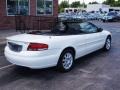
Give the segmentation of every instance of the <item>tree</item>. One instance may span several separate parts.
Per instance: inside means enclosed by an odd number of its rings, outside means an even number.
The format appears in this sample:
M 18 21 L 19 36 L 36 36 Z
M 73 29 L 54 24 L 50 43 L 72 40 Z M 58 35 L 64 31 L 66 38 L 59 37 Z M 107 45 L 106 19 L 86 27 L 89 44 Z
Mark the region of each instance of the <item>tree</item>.
M 96 1 L 92 2 L 88 3 L 90 4 L 100 4 Z
M 76 1 L 74 2 L 71 3 L 73 4 L 69 5 L 73 8 L 77 8 L 82 6 L 80 2 L 81 1 Z
M 62 1 L 59 6 L 59 12 L 64 12 L 64 8 L 68 8 L 69 7 L 69 3 L 66 1 Z
M 120 7 L 120 0 L 116 0 L 118 1 L 115 1 L 114 6 Z
M 102 3 L 104 4 L 108 4 L 106 5 L 114 6 L 115 2 L 115 0 L 107 0 Z
M 102 3 L 105 4 L 116 7 L 116 6 L 119 7 L 120 5 L 120 0 L 107 0 Z

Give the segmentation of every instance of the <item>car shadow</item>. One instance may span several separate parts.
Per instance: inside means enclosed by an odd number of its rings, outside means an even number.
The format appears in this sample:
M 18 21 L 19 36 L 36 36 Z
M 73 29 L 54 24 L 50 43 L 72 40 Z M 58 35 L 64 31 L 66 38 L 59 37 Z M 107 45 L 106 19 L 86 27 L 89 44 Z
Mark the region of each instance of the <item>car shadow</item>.
M 75 64 L 75 68 L 71 71 L 67 73 L 62 73 L 58 71 L 57 71 L 55 67 L 43 69 L 31 69 L 23 67 L 15 66 L 8 70 L 4 71 L 5 75 L 4 73 L 1 77 L 0 75 L 0 86 L 3 86 L 9 84 L 18 80 L 19 81 L 20 79 L 24 79 L 27 80 L 25 79 L 38 80 L 42 80 L 46 81 L 58 79 L 67 76 L 71 75 L 75 73 L 77 68 L 81 68 L 86 67 L 91 63 L 89 62 L 92 62 L 92 60 L 97 60 L 95 59 L 90 60 L 92 59 L 91 58 L 97 57 L 101 55 L 102 54 L 107 53 L 102 51 L 102 50 L 98 50 L 100 51 L 97 51 L 88 55 L 85 56 L 76 60 Z
M 81 69 L 83 66 L 86 66 L 94 60 L 95 60 L 97 59 L 93 59 L 91 58 L 99 57 L 103 54 L 107 53 L 105 52 L 104 51 L 100 49 L 100 50 L 94 52 L 84 56 L 78 59 L 77 59 L 75 63 L 76 63 L 76 66 L 74 67 L 80 66 Z
M 90 58 L 100 57 L 102 53 L 103 54 L 107 53 L 102 50 L 99 50 L 97 51 L 87 55 L 80 58 L 75 61 L 75 66 L 73 70 L 69 72 L 65 73 L 59 72 L 56 68 L 56 67 L 47 68 L 43 69 L 31 69 L 29 68 L 16 66 L 14 69 L 15 73 L 16 73 L 23 77 L 32 77 L 30 76 L 35 77 L 33 76 L 37 77 L 35 76 L 42 77 L 43 79 L 43 75 L 45 79 L 51 79 L 51 76 L 53 78 L 62 74 L 67 74 L 74 73 L 72 72 L 76 70 L 74 69 L 81 68 L 82 68 L 86 66 L 87 67 L 93 60 L 97 60 L 96 59 L 92 59 Z

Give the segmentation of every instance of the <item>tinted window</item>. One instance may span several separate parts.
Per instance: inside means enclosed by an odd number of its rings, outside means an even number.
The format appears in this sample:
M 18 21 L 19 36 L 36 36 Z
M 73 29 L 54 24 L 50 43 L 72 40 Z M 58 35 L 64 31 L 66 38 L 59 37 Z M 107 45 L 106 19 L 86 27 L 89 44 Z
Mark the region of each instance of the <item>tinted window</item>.
M 80 27 L 79 23 L 70 23 L 69 25 L 68 23 L 68 28 L 67 32 L 73 34 L 80 34 L 81 33 L 80 28 Z
M 19 15 L 17 14 L 22 15 L 28 15 L 29 13 L 29 0 L 7 0 L 7 11 L 8 15 L 17 15 L 15 14 Z
M 84 22 L 86 23 L 82 23 L 81 22 L 80 27 L 81 32 L 86 33 L 94 33 L 98 32 L 98 30 L 96 26 L 90 23 Z
M 76 31 L 80 30 L 80 28 L 79 24 L 75 23 L 70 23 L 72 24 L 68 24 L 69 29 L 72 30 L 78 30 Z
M 80 33 L 80 27 L 78 22 L 78 24 L 76 23 L 58 23 L 54 29 L 52 30 L 55 34 L 56 33 L 62 32 L 66 34 L 76 34 Z
M 66 27 L 64 27 L 59 23 L 57 24 L 53 31 L 57 32 L 56 33 L 60 31 L 64 31 L 64 33 L 69 34 L 81 34 L 94 33 L 98 32 L 98 28 L 94 25 L 92 23 L 88 23 L 86 22 L 84 23 L 66 23 L 62 24 Z M 61 29 L 65 28 L 64 29 L 64 30 Z
M 42 15 L 51 14 L 49 15 L 53 14 L 53 0 L 37 0 L 37 13 L 38 15 Z

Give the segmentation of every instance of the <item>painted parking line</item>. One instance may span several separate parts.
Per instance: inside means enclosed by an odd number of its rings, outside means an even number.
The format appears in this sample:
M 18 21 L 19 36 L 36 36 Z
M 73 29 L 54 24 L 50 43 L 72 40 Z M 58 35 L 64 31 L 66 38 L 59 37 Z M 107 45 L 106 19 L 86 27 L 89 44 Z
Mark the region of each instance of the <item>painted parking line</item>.
M 120 31 L 116 31 L 114 32 L 120 33 Z
M 84 70 L 86 69 L 81 69 L 78 71 L 89 74 L 93 72 L 92 71 Z
M 9 65 L 8 65 L 0 68 L 0 70 L 6 69 L 11 67 L 15 65 L 13 64 Z

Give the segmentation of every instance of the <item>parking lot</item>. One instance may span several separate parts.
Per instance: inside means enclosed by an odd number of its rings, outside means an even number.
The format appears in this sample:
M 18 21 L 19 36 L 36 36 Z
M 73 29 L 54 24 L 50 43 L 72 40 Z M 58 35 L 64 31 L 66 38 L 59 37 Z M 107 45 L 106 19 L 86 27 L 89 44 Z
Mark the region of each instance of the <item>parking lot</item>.
M 98 51 L 81 58 L 78 60 L 76 62 L 75 68 L 71 71 L 67 73 L 61 73 L 55 70 L 55 68 L 51 68 L 39 70 L 33 70 L 25 68 L 15 66 L 6 61 L 4 55 L 1 55 L 0 58 L 0 90 L 120 90 L 120 22 L 115 22 L 105 23 L 98 21 L 90 21 L 92 22 L 100 27 L 105 29 L 111 31 L 113 39 L 112 40 L 112 50 L 111 48 L 110 52 L 105 52 L 101 50 Z

